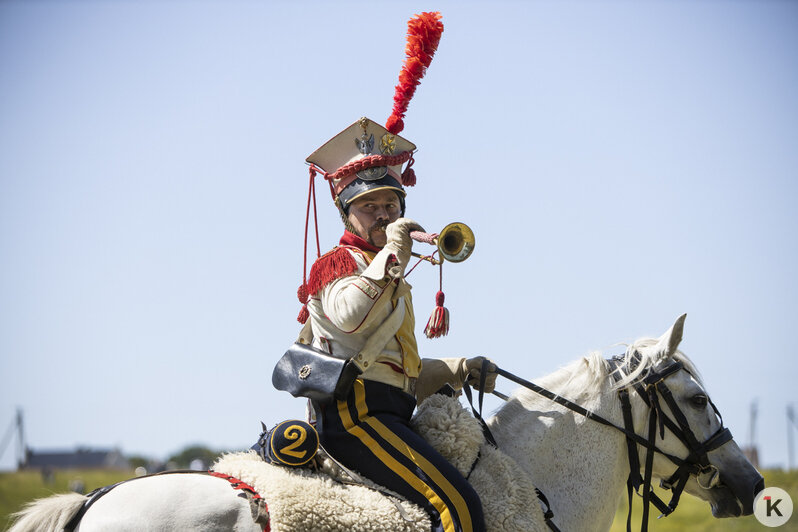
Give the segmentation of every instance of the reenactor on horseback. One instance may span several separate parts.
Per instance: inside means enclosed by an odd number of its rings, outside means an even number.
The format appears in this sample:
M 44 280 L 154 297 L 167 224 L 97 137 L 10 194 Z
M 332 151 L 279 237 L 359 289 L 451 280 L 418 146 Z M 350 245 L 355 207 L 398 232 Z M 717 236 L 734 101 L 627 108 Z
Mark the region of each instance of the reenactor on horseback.
M 344 373 L 352 379 L 345 396 L 313 403 L 321 446 L 332 459 L 428 510 L 434 531 L 485 531 L 481 501 L 465 477 L 410 428 L 409 422 L 416 405 L 447 384 L 458 391 L 467 380 L 478 384 L 484 358 L 420 359 L 415 334 L 415 319 L 410 286 L 404 277 L 411 258 L 412 232 L 424 229 L 406 216 L 406 187 L 416 183 L 412 167 L 415 145 L 397 134 L 404 128 L 402 119 L 409 101 L 432 58 L 443 29 L 439 13 L 422 13 L 409 22 L 407 59 L 401 73 L 393 113 L 385 126 L 363 117 L 321 146 L 306 159 L 310 166 L 310 191 L 314 192 L 314 178 L 320 173 L 327 181 L 345 227 L 339 245 L 316 260 L 300 288 L 299 297 L 303 305 L 299 320 L 306 324 L 301 341 L 348 364 Z M 428 337 L 447 333 L 447 311 L 439 308 L 427 327 Z M 491 392 L 495 381 L 495 373 L 485 371 L 482 391 Z

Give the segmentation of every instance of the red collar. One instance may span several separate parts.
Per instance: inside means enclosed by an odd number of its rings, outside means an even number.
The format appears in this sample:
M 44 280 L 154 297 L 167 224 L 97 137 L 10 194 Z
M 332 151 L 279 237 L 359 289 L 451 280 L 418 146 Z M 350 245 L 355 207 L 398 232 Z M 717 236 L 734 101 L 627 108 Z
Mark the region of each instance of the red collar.
M 379 252 L 381 248 L 376 247 L 371 244 L 357 235 L 346 230 L 340 240 L 339 244 L 342 245 L 352 246 L 364 251 Z

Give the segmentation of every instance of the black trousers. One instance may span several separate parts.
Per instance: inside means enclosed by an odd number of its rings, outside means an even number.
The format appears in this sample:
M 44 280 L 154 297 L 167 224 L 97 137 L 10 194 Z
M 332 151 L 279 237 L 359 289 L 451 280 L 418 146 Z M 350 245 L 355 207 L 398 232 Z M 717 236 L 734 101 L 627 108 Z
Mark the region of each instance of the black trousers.
M 481 503 L 477 494 L 461 473 L 409 427 L 409 421 L 416 404 L 415 398 L 392 386 L 372 381 L 357 380 L 346 401 L 334 401 L 323 406 L 320 427 L 320 440 L 326 451 L 347 467 L 425 508 L 431 517 L 433 532 L 481 532 L 485 530 Z

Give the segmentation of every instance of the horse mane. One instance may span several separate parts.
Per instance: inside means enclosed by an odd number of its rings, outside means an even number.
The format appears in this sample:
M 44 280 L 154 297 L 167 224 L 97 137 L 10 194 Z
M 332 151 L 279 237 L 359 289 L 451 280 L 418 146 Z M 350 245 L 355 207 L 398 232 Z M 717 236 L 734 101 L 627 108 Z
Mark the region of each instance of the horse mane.
M 560 394 L 587 407 L 592 405 L 591 399 L 597 398 L 608 375 L 608 364 L 601 352 L 596 351 L 589 354 L 568 364 L 545 376 L 534 379 L 535 383 L 551 391 Z M 536 401 L 540 397 L 534 392 L 523 387 L 516 390 L 512 395 L 519 400 L 520 404 L 513 401 L 505 403 L 496 413 L 499 419 L 510 416 L 516 408 L 525 408 L 521 405 Z
M 605 386 L 614 368 L 603 351 L 597 350 L 589 353 L 585 356 L 562 367 L 550 374 L 535 380 L 537 384 L 556 393 L 567 393 L 569 389 L 576 392 L 566 397 L 589 408 L 593 400 L 598 399 L 602 392 L 607 390 Z M 633 385 L 644 379 L 650 369 L 654 368 L 664 360 L 662 356 L 649 347 L 657 344 L 658 338 L 641 338 L 630 344 L 620 343 L 615 346 L 626 346 L 624 355 L 615 355 L 622 358 L 622 367 L 625 367 L 637 351 L 640 360 L 636 368 L 616 382 L 612 382 L 608 390 L 613 392 Z M 683 353 L 678 350 L 672 355 L 672 359 L 680 361 L 686 370 L 696 378 L 703 387 L 703 381 L 693 362 Z M 513 394 L 523 403 L 527 397 L 531 399 L 538 397 L 534 392 L 522 388 Z M 513 407 L 512 403 L 506 403 L 497 412 L 499 419 L 509 415 Z

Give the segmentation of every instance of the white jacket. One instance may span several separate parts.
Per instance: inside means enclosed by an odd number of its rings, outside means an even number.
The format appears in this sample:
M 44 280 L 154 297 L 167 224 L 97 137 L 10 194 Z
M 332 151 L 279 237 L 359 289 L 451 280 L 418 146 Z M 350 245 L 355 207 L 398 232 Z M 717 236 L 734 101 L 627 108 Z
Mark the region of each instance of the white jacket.
M 375 254 L 350 246 L 341 246 L 331 253 L 350 253 L 357 265 L 357 271 L 333 280 L 311 296 L 308 305 L 314 346 L 338 358 L 346 359 L 359 356 L 366 342 L 390 316 L 392 322 L 377 343 L 385 346 L 375 354 L 374 360 L 365 360 L 361 357 L 356 360 L 364 371 L 362 378 L 396 386 L 412 394 L 412 387 L 422 368 L 414 333 L 415 322 L 409 284 L 401 277 L 393 278 L 387 271 L 393 257 L 386 249 Z M 395 309 L 397 314 L 391 317 Z

